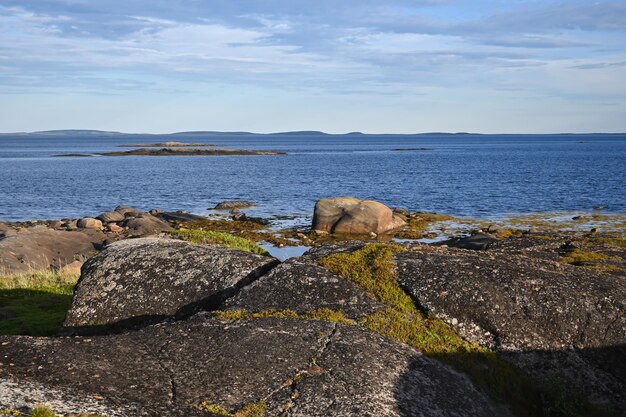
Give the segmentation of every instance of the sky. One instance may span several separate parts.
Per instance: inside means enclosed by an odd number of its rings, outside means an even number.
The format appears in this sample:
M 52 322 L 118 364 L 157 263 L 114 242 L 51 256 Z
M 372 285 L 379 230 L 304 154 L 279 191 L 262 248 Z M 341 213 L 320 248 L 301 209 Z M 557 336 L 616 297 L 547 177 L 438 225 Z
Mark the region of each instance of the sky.
M 469 132 L 500 133 L 626 132 L 626 1 L 469 0 L 0 0 L 0 132 L 33 131 L 55 129 L 93 129 L 153 133 L 198 130 L 270 132 L 296 130 L 321 130 L 333 133 L 360 131 L 371 133 Z

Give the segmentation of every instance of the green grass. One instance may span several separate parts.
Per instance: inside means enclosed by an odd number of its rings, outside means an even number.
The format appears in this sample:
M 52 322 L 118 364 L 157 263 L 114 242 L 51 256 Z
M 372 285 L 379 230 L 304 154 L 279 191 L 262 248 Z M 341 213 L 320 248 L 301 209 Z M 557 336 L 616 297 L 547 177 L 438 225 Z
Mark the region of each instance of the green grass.
M 175 236 L 187 241 L 195 243 L 206 243 L 220 245 L 261 255 L 269 256 L 269 253 L 252 241 L 245 238 L 235 236 L 228 233 L 216 231 L 208 231 L 193 229 L 181 229 L 170 232 Z
M 400 287 L 392 254 L 404 250 L 399 246 L 380 244 L 370 244 L 355 252 L 334 254 L 328 256 L 318 261 L 325 267 L 351 281 L 361 285 L 388 307 L 364 318 L 360 321 L 363 326 L 382 335 L 412 346 L 468 375 L 473 382 L 485 388 L 495 399 L 509 404 L 514 414 L 521 417 L 566 417 L 601 416 L 606 414 L 595 409 L 585 400 L 569 392 L 561 384 L 559 390 L 552 390 L 552 386 L 528 378 L 515 366 L 498 357 L 497 353 L 489 349 L 466 341 L 444 322 L 417 309 L 411 298 Z
M 0 335 L 18 335 L 47 336 L 52 335 L 58 331 L 70 306 L 74 287 L 79 276 L 75 274 L 61 274 L 50 271 L 44 271 L 18 275 L 0 276 Z

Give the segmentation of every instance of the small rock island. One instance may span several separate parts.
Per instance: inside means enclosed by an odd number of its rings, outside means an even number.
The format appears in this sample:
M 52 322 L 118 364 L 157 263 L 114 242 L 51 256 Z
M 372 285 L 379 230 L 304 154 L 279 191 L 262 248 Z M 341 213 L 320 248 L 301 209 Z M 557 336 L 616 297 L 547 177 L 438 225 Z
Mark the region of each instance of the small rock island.
M 165 147 L 160 149 L 142 148 L 125 151 L 118 151 L 89 154 L 71 154 L 53 155 L 56 157 L 73 157 L 96 156 L 242 156 L 275 155 L 285 155 L 285 152 L 281 152 L 265 150 L 248 150 L 224 148 L 205 149 L 181 147 Z

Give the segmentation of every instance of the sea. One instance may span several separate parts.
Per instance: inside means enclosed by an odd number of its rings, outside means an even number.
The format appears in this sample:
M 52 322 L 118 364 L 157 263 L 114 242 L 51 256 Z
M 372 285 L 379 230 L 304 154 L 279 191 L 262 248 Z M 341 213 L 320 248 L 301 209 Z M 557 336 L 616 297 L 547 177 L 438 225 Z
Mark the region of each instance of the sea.
M 385 135 L 328 135 L 313 133 L 266 135 L 238 134 L 121 135 L 75 132 L 43 135 L 0 135 L 0 221 L 71 218 L 96 215 L 122 204 L 144 209 L 181 210 L 204 215 L 219 202 L 226 200 L 249 200 L 258 204 L 248 215 L 309 221 L 316 201 L 323 197 L 349 196 L 380 201 L 392 207 L 480 218 L 487 218 L 541 212 L 590 211 L 595 208 L 614 213 L 626 213 L 626 135 L 485 135 L 463 134 Z M 282 151 L 287 155 L 265 156 L 195 156 L 53 157 L 58 154 L 121 151 L 120 144 L 152 143 L 172 140 L 216 145 L 220 147 Z

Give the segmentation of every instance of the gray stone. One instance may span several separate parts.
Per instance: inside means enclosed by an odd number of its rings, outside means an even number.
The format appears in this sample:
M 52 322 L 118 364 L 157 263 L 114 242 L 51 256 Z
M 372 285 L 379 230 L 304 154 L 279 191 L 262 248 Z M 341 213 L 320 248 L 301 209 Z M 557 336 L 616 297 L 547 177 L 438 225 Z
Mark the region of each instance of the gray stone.
M 112 211 L 110 212 L 105 212 L 96 217 L 97 219 L 103 221 L 101 222 L 107 223 L 120 222 L 124 220 L 125 218 L 124 214 L 121 213 L 117 211 Z
M 155 235 L 173 230 L 171 226 L 167 222 L 146 213 L 136 215 L 139 217 L 130 217 L 120 224 L 127 229 L 127 237 L 142 237 Z
M 269 309 L 283 310 L 288 309 L 301 314 L 314 309 L 325 308 L 337 311 L 341 311 L 349 318 L 357 318 L 368 315 L 385 307 L 361 287 L 333 274 L 323 267 L 314 262 L 301 258 L 293 258 L 279 265 L 270 272 L 240 291 L 235 297 L 228 299 L 225 303 L 224 309 L 241 309 L 251 312 L 256 312 Z
M 529 375 L 543 381 L 564 381 L 569 388 L 583 393 L 597 404 L 609 406 L 616 410 L 626 409 L 626 402 L 622 394 L 626 389 L 626 284 L 623 277 L 532 257 L 488 251 L 478 252 L 429 248 L 428 251 L 400 253 L 396 255 L 400 283 L 420 307 L 452 325 L 459 334 L 474 342 L 494 348 Z
M 256 205 L 255 203 L 248 201 L 239 200 L 235 201 L 226 201 L 218 203 L 213 209 L 214 210 L 231 210 L 236 208 L 239 209 L 244 208 L 248 208 L 252 207 Z
M 247 404 L 266 402 L 268 416 L 278 416 L 288 411 L 291 416 L 323 417 L 374 416 L 400 417 L 418 415 L 426 417 L 453 416 L 510 416 L 508 410 L 492 402 L 464 376 L 404 345 L 396 343 L 359 327 L 312 320 L 267 318 L 224 323 L 201 314 L 185 322 L 164 323 L 128 333 L 90 338 L 79 337 L 67 338 L 0 337 L 0 364 L 5 376 L 17 380 L 51 385 L 58 389 L 69 388 L 76 392 L 101 396 L 120 407 L 129 404 L 136 404 L 137 413 L 131 415 L 178 416 L 181 410 L 189 410 L 190 415 L 196 415 L 196 406 L 202 402 L 218 405 L 233 413 Z
M 112 325 L 132 325 L 171 316 L 183 317 L 199 309 L 214 306 L 233 293 L 237 287 L 255 279 L 278 262 L 274 259 L 228 248 L 209 245 L 200 245 L 172 239 L 151 239 L 146 238 L 121 241 L 112 244 L 84 265 L 81 277 L 76 287 L 71 307 L 63 324 L 68 327 Z

